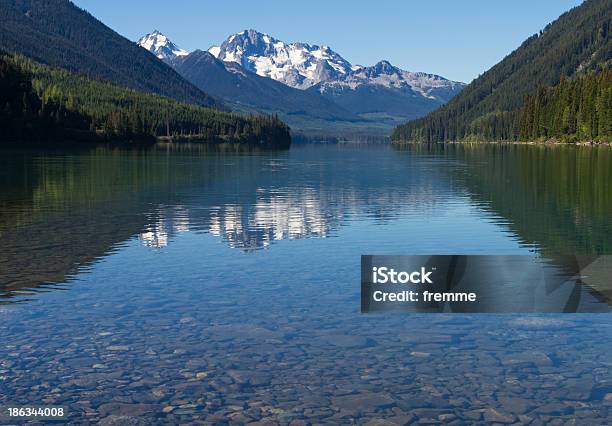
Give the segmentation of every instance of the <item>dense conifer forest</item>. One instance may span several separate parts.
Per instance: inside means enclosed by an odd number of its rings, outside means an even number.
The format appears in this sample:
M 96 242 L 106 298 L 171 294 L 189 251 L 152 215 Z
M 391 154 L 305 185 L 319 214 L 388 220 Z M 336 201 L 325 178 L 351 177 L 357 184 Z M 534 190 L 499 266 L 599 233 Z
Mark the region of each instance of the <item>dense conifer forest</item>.
M 477 78 L 447 104 L 424 117 L 399 126 L 393 131 L 392 138 L 393 142 L 433 142 L 479 140 L 485 141 L 558 138 L 566 140 L 581 140 L 610 141 L 610 135 L 606 129 L 610 101 L 605 101 L 609 88 L 609 70 L 612 64 L 612 0 L 587 0 L 581 5 L 564 14 L 537 34 L 529 38 L 517 49 L 492 68 Z M 565 113 L 564 120 L 566 124 L 554 123 L 546 130 L 543 116 L 533 108 L 542 106 L 545 101 L 548 114 Z M 595 123 L 585 124 L 586 115 L 602 120 L 595 130 Z M 526 124 L 531 120 L 537 127 Z M 570 102 L 562 107 L 561 102 Z
M 60 138 L 71 140 L 101 140 L 150 141 L 160 137 L 175 139 L 200 139 L 209 141 L 246 143 L 274 147 L 287 147 L 290 143 L 289 128 L 275 116 L 246 116 L 179 102 L 163 96 L 137 91 L 37 63 L 24 57 L 4 54 L 0 56 L 0 125 L 3 130 L 0 140 L 33 141 L 56 140 Z
M 520 112 L 519 125 L 519 139 L 532 141 L 556 139 L 567 142 L 584 141 L 600 141 L 607 142 L 612 141 L 612 70 L 608 70 L 598 73 L 592 73 L 586 76 L 576 77 L 570 80 L 562 79 L 561 83 L 551 88 L 543 88 L 535 95 L 527 97 Z

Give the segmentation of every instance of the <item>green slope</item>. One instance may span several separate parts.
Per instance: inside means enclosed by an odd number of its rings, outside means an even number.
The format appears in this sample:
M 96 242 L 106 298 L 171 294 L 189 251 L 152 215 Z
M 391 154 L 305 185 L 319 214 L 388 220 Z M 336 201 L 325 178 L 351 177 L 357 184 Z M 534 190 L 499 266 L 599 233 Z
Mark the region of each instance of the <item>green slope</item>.
M 0 127 L 2 131 L 0 141 L 18 141 L 105 140 L 152 140 L 156 137 L 165 136 L 221 142 L 247 143 L 272 147 L 288 147 L 290 143 L 289 128 L 274 116 L 245 116 L 180 102 L 163 96 L 137 91 L 59 69 L 36 63 L 22 56 L 0 55 Z
M 609 68 L 612 61 L 612 42 L 610 35 L 612 28 L 612 0 L 587 0 L 581 5 L 565 13 L 539 33 L 529 38 L 517 49 L 492 68 L 476 79 L 447 104 L 426 116 L 397 127 L 391 136 L 395 142 L 408 141 L 438 142 L 470 139 L 489 140 L 517 140 L 520 135 L 520 112 L 525 96 L 536 94 L 539 88 L 558 85 L 562 76 L 570 77 Z
M 113 31 L 88 13 L 67 0 L 2 0 L 0 8 L 0 49 L 25 55 L 39 62 L 110 81 L 117 84 L 139 90 L 165 95 L 181 101 L 207 106 L 215 106 L 215 100 L 185 80 L 169 66 L 144 49 Z

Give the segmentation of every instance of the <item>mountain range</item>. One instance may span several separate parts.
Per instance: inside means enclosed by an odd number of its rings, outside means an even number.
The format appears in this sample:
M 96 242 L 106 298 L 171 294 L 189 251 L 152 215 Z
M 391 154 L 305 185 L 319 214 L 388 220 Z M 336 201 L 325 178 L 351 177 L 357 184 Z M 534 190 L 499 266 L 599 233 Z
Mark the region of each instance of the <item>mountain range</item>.
M 295 129 L 306 133 L 371 132 L 381 135 L 387 134 L 391 127 L 406 120 L 422 116 L 443 104 L 459 93 L 465 85 L 433 74 L 404 71 L 383 60 L 369 67 L 352 64 L 328 46 L 312 45 L 300 42 L 286 43 L 271 36 L 251 29 L 229 36 L 222 44 L 189 53 L 180 48 L 165 35 L 158 31 L 145 35 L 136 43 L 169 64 L 180 74 L 199 88 L 221 99 L 229 106 L 239 110 L 277 113 Z
M 612 0 L 586 0 L 532 36 L 501 61 L 467 86 L 436 75 L 402 70 L 384 59 L 371 66 L 354 65 L 330 47 L 297 42 L 288 43 L 252 29 L 231 35 L 220 44 L 188 52 L 157 30 L 135 42 L 124 38 L 69 0 L 3 0 L 0 9 L 0 54 L 9 75 L 23 76 L 31 85 L 11 86 L 9 122 L 16 123 L 15 114 L 25 123 L 35 123 L 40 117 L 31 111 L 41 111 L 45 122 L 36 128 L 52 127 L 63 113 L 71 130 L 83 130 L 83 123 L 89 122 L 89 131 L 124 134 L 126 130 L 151 136 L 196 136 L 204 131 L 208 135 L 245 140 L 253 137 L 253 128 L 261 129 L 264 121 L 198 107 L 211 107 L 249 113 L 274 113 L 291 126 L 295 134 L 334 136 L 387 135 L 395 125 L 413 120 L 395 128 L 391 138 L 396 141 L 522 140 L 566 138 L 571 141 L 604 141 L 612 137 L 610 74 L 612 62 Z M 283 132 L 287 129 L 275 118 L 270 126 Z M 30 99 L 31 108 L 24 108 L 23 97 Z M 152 121 L 144 132 L 143 117 Z M 173 105 L 172 120 L 167 105 Z M 180 102 L 168 103 L 168 97 Z M 22 55 L 34 62 L 24 61 Z
M 170 97 L 182 102 L 243 113 L 274 113 L 293 128 L 293 133 L 311 136 L 387 136 L 394 125 L 426 114 L 444 103 L 461 90 L 464 85 L 431 74 L 406 72 L 383 60 L 371 67 L 353 65 L 330 47 L 297 42 L 286 43 L 269 35 L 253 30 L 246 30 L 230 36 L 219 45 L 188 52 L 157 30 L 141 38 L 135 43 L 118 34 L 87 12 L 68 0 L 5 0 L 0 8 L 0 49 L 10 54 L 23 55 L 39 63 L 139 91 Z

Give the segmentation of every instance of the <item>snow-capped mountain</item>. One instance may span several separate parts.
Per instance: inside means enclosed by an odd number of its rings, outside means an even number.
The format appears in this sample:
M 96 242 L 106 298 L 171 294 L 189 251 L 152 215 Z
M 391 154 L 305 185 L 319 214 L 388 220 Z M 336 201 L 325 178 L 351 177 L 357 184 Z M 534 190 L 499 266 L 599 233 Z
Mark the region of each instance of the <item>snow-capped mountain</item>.
M 187 56 L 189 52 L 180 48 L 166 37 L 166 36 L 157 30 L 154 30 L 153 32 L 144 36 L 137 41 L 138 45 L 148 50 L 154 54 L 159 58 L 166 61 L 169 61 L 177 57 L 183 56 Z
M 420 72 L 405 71 L 392 65 L 387 61 L 383 60 L 371 67 L 356 66 L 348 73 L 337 78 L 321 82 L 317 85 L 317 89 L 323 94 L 330 91 L 337 91 L 341 89 L 349 89 L 353 90 L 365 85 L 374 85 L 392 89 L 403 90 L 407 89 L 426 98 L 446 102 L 463 88 L 466 84 L 449 80 L 437 75 Z
M 316 91 L 296 89 L 269 78 L 260 76 L 243 68 L 240 64 L 233 62 L 224 62 L 217 59 L 208 51 L 196 50 L 186 56 L 175 58 L 170 64 L 179 74 L 202 90 L 220 98 L 229 106 L 249 112 L 280 112 L 293 124 L 291 117 L 308 117 L 312 119 L 356 121 L 360 118 L 340 107 Z
M 342 133 L 383 134 L 393 126 L 424 115 L 448 101 L 466 85 L 434 74 L 405 71 L 384 60 L 372 66 L 353 65 L 329 47 L 297 42 L 288 43 L 254 30 L 246 30 L 228 37 L 222 44 L 210 47 L 207 51 L 197 50 L 191 53 L 181 49 L 157 30 L 137 41 L 139 45 L 149 50 L 165 61 L 186 79 L 201 89 L 220 98 L 237 110 L 252 112 L 278 113 L 293 129 L 319 134 L 323 128 L 336 136 Z
M 268 77 L 299 89 L 306 89 L 321 82 L 347 75 L 351 70 L 351 64 L 327 46 L 310 45 L 305 43 L 285 43 L 266 34 L 251 30 L 246 30 L 240 33 L 232 35 L 219 46 L 212 46 L 208 51 L 222 61 L 239 63 L 246 69 L 264 77 Z
M 466 85 L 462 83 L 455 82 L 433 74 L 404 71 L 392 65 L 387 61 L 382 61 L 371 67 L 354 66 L 340 55 L 327 46 L 311 45 L 299 42 L 286 43 L 268 35 L 254 30 L 246 30 L 228 37 L 220 46 L 212 46 L 208 51 L 222 61 L 239 63 L 244 68 L 261 76 L 268 77 L 299 89 L 306 89 L 316 86 L 322 94 L 329 90 L 337 91 L 341 88 L 354 90 L 361 86 L 368 84 L 392 89 L 409 90 L 430 99 L 446 102 Z

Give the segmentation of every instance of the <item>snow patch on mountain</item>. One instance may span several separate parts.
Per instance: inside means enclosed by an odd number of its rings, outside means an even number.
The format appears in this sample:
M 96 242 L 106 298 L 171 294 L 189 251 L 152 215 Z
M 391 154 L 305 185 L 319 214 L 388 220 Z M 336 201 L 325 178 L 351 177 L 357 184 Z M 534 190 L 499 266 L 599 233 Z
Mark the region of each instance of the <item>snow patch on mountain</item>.
M 236 62 L 248 70 L 284 83 L 295 88 L 306 89 L 324 81 L 347 74 L 351 69 L 351 64 L 327 46 L 310 45 L 305 43 L 286 43 L 268 35 L 254 30 L 246 30 L 231 36 L 220 45 L 209 48 L 209 52 L 219 59 L 226 62 Z
M 212 54 L 215 58 L 218 58 L 220 51 L 220 47 L 218 46 L 211 46 L 208 50 L 208 52 Z
M 166 37 L 166 36 L 157 30 L 144 36 L 137 41 L 138 45 L 148 50 L 154 54 L 159 58 L 163 60 L 170 60 L 180 56 L 185 56 L 189 54 L 189 52 L 180 48 Z
M 446 102 L 450 93 L 454 94 L 463 88 L 465 84 L 449 80 L 437 75 L 420 72 L 415 72 L 405 71 L 392 65 L 387 61 L 382 60 L 374 66 L 368 67 L 358 66 L 352 68 L 351 72 L 341 78 L 328 80 L 319 84 L 317 88 L 322 94 L 329 90 L 337 90 L 341 88 L 346 88 L 354 90 L 363 85 L 375 85 L 398 90 L 410 89 L 421 96 Z

